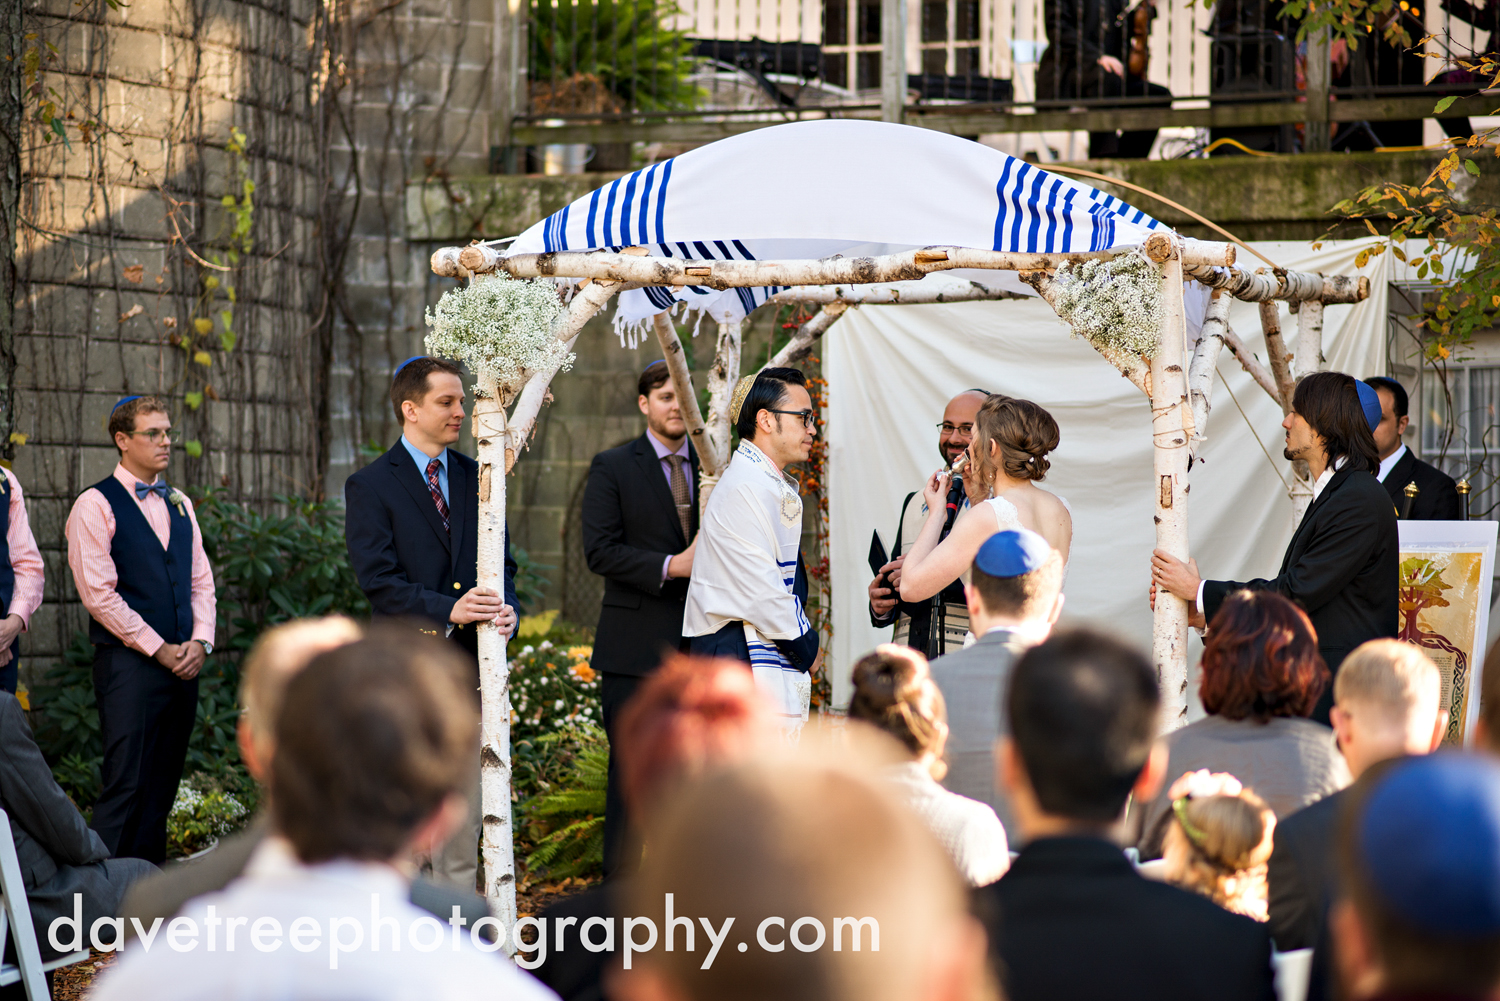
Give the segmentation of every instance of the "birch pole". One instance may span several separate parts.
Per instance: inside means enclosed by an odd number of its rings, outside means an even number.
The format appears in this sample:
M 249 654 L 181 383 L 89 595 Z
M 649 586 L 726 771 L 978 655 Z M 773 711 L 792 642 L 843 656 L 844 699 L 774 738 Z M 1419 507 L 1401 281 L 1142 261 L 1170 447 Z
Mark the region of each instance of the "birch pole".
M 1187 383 L 1182 260 L 1174 241 L 1170 256 L 1161 263 L 1162 323 L 1158 351 L 1150 366 L 1150 376 L 1155 492 L 1156 547 L 1185 562 L 1189 559 L 1187 505 L 1189 442 L 1194 430 L 1192 410 Z M 1186 723 L 1188 674 L 1187 663 L 1188 607 L 1184 600 L 1158 589 L 1153 618 L 1153 654 L 1164 702 L 1161 727 L 1164 734 L 1180 727 Z
M 689 436 L 698 455 L 700 464 L 700 480 L 711 477 L 716 483 L 727 463 L 727 458 L 706 432 L 707 426 L 701 412 L 691 374 L 686 362 L 685 350 L 669 315 L 664 312 L 653 317 L 653 329 L 672 379 L 674 389 Z
M 738 321 L 720 322 L 714 362 L 707 379 L 710 396 L 706 436 L 718 455 L 724 456 L 727 468 L 731 435 L 730 418 L 728 412 L 734 390 L 740 376 L 742 323 Z M 711 476 L 700 474 L 699 504 L 700 512 L 705 511 L 709 497 L 722 473 L 722 468 L 719 473 Z
M 1212 392 L 1218 359 L 1225 344 L 1224 335 L 1228 328 L 1227 323 L 1229 297 L 1215 290 L 1203 322 L 1200 337 L 1192 358 L 1188 373 L 1188 387 L 1191 399 L 1194 430 L 1190 440 L 1194 443 L 1205 440 L 1208 421 L 1212 406 Z M 1196 443 L 1192 448 L 1192 459 L 1196 459 Z
M 1322 344 L 1324 302 L 1315 300 L 1294 303 L 1297 320 L 1297 331 L 1294 350 L 1289 357 L 1293 386 L 1302 376 L 1326 369 L 1326 360 L 1323 355 Z M 1294 512 L 1294 524 L 1300 524 L 1313 500 L 1313 484 L 1307 462 L 1299 460 L 1293 463 L 1294 480 L 1292 486 L 1292 497 Z M 1293 398 L 1288 394 L 1285 406 L 1289 412 Z

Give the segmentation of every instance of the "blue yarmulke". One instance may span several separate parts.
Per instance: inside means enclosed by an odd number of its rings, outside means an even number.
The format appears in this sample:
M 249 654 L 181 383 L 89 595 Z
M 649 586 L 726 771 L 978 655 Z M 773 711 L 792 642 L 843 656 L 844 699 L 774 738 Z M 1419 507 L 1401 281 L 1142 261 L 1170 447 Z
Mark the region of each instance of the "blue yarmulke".
M 1358 397 L 1372 433 L 1382 420 L 1382 408 L 1376 390 L 1361 380 L 1355 380 Z
M 398 373 L 412 362 L 429 356 L 421 355 L 409 357 L 403 361 L 393 370 L 392 376 L 393 380 Z
M 1479 756 L 1454 752 L 1443 752 L 1403 762 L 1381 779 L 1366 801 L 1355 831 L 1361 867 L 1376 893 L 1392 914 L 1423 932 L 1440 936 L 1485 936 L 1500 933 L 1500 765 Z
M 141 395 L 133 395 L 121 398 L 115 403 L 111 410 L 111 414 L 124 404 L 141 398 Z
M 1053 551 L 1048 542 L 1037 533 L 1023 528 L 1002 531 L 993 535 L 981 545 L 974 559 L 974 566 L 989 576 L 1006 578 L 1020 576 L 1040 568 L 1050 557 Z
M 658 359 L 648 364 L 642 371 L 645 372 L 659 365 L 665 365 L 664 359 Z

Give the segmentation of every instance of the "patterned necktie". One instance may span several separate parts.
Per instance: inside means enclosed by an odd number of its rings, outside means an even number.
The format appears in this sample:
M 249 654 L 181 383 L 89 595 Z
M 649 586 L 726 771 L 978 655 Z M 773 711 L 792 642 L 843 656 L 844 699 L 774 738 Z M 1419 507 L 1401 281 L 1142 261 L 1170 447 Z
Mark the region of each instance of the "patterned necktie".
M 670 488 L 685 541 L 691 541 L 690 522 L 691 501 L 684 467 L 685 457 L 679 454 L 672 454 L 665 457 L 671 467 L 670 476 Z
M 441 517 L 445 532 L 450 531 L 449 511 L 448 504 L 444 499 L 439 484 L 438 473 L 441 467 L 440 459 L 432 458 L 427 466 L 426 471 L 426 478 L 430 493 Z

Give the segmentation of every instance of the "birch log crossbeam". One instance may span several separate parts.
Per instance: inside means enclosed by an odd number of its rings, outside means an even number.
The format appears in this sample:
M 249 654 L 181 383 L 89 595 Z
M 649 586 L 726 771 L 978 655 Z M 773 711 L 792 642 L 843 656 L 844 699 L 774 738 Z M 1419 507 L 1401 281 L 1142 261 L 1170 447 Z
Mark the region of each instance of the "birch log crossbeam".
M 859 284 L 917 280 L 930 273 L 967 268 L 989 270 L 1050 270 L 1062 264 L 1114 258 L 1129 248 L 1090 252 L 1058 253 L 1021 253 L 938 246 L 887 255 L 816 260 L 752 261 L 701 261 L 640 255 L 639 248 L 626 248 L 626 252 L 580 251 L 505 256 L 490 246 L 474 245 L 460 249 L 443 247 L 431 256 L 433 273 L 454 278 L 502 271 L 514 278 L 561 277 L 638 283 L 643 285 L 707 287 L 722 290 L 738 287 Z M 1186 264 L 1207 268 L 1231 266 L 1235 258 L 1233 245 L 1186 240 L 1183 252 Z M 1149 255 L 1155 235 L 1144 245 Z
M 1353 277 L 1338 275 L 1327 276 L 1303 272 L 1277 271 L 1273 273 L 1253 273 L 1230 267 L 1190 267 L 1184 269 L 1185 276 L 1214 289 L 1224 291 L 1243 301 L 1261 302 L 1271 300 L 1294 301 L 1320 301 L 1327 304 L 1350 304 L 1362 301 L 1369 296 L 1369 280 L 1366 276 Z
M 925 286 L 921 283 L 914 285 L 841 285 L 796 287 L 773 295 L 767 301 L 767 305 L 827 305 L 839 303 L 847 305 L 898 305 L 937 304 L 976 301 L 993 301 L 1031 298 L 1020 293 L 986 286 L 977 282 L 969 282 L 963 285 L 950 284 Z

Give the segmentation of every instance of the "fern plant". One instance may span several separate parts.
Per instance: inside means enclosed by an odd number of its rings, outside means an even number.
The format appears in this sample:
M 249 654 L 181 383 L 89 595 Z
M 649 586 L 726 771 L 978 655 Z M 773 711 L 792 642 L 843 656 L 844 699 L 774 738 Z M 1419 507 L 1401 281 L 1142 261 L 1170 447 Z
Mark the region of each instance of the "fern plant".
M 550 828 L 526 857 L 527 868 L 534 873 L 544 869 L 550 879 L 595 875 L 602 869 L 604 820 L 609 751 L 607 739 L 602 730 L 593 726 L 585 726 L 571 733 L 557 732 L 537 738 L 540 744 L 553 744 L 568 741 L 576 742 L 573 774 L 560 787 L 537 796 L 525 806 L 538 825 Z

